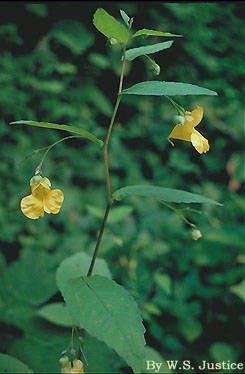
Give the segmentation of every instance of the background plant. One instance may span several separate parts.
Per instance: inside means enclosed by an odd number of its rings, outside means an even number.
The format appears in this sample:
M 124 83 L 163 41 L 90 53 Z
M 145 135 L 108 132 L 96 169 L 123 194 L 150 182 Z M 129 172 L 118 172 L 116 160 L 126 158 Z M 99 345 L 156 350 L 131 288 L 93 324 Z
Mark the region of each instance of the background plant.
M 204 239 L 193 243 L 183 220 L 178 215 L 151 200 L 151 209 L 139 198 L 133 198 L 112 213 L 100 253 L 110 264 L 114 279 L 131 291 L 140 306 L 147 328 L 146 341 L 164 357 L 181 358 L 189 356 L 198 362 L 202 357 L 236 359 L 241 352 L 240 342 L 242 297 L 244 297 L 242 278 L 242 248 L 241 209 L 243 201 L 239 191 L 243 181 L 241 148 L 242 96 L 240 87 L 242 64 L 240 52 L 241 22 L 238 5 L 230 4 L 225 7 L 215 4 L 159 4 L 153 7 L 150 2 L 144 10 L 133 4 L 112 4 L 106 9 L 116 16 L 119 7 L 136 17 L 136 28 L 142 27 L 141 16 L 145 24 L 185 35 L 185 41 L 178 42 L 166 53 L 156 55 L 157 63 L 161 66 L 164 79 L 196 83 L 220 92 L 219 100 L 198 97 L 196 103 L 205 105 L 205 123 L 213 151 L 198 159 L 188 145 L 180 144 L 172 150 L 165 140 L 172 126 L 173 109 L 165 101 L 138 97 L 125 99 L 127 109 L 120 112 L 111 144 L 112 184 L 117 187 L 124 185 L 150 182 L 175 188 L 179 187 L 226 202 L 223 209 L 204 208 L 201 215 L 191 213 L 191 217 L 203 231 Z M 62 212 L 55 221 L 48 217 L 36 224 L 23 219 L 19 211 L 20 185 L 26 195 L 27 182 L 39 160 L 39 155 L 24 163 L 20 162 L 28 150 L 45 146 L 59 139 L 60 135 L 50 130 L 18 129 L 9 128 L 8 123 L 16 119 L 27 118 L 62 123 L 86 123 L 86 128 L 102 138 L 111 112 L 112 93 L 116 87 L 118 68 L 119 50 L 103 43 L 90 22 L 96 6 L 75 5 L 68 11 L 67 6 L 61 5 L 57 14 L 56 6 L 40 4 L 36 7 L 16 5 L 14 17 L 11 6 L 5 4 L 1 13 L 3 20 L 0 30 L 2 47 L 0 82 L 3 88 L 0 93 L 1 119 L 1 230 L 3 285 L 1 291 L 2 351 L 19 358 L 35 371 L 57 371 L 59 354 L 69 342 L 70 330 L 63 328 L 64 322 L 52 324 L 37 316 L 40 308 L 48 303 L 60 301 L 55 280 L 55 273 L 60 262 L 68 256 L 82 251 L 91 254 L 102 213 L 95 201 L 104 209 L 104 184 L 103 165 L 98 149 L 84 141 L 82 154 L 77 140 L 71 140 L 54 148 L 51 156 L 46 161 L 44 169 L 58 185 L 64 186 L 66 201 Z M 117 360 L 105 346 L 87 337 L 84 347 L 91 371 L 110 371 Z M 128 86 L 142 80 L 142 76 L 153 79 L 146 59 L 128 66 L 127 78 Z M 30 36 L 28 22 L 36 20 L 35 32 Z M 190 98 L 182 97 L 181 106 L 189 106 Z M 190 29 L 190 17 L 196 30 L 195 36 Z

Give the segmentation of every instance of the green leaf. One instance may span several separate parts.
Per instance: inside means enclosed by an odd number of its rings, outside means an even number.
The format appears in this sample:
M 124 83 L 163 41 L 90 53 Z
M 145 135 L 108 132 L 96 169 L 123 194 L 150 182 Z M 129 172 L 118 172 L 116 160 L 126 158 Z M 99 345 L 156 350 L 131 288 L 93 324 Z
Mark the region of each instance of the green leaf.
M 90 256 L 82 252 L 81 253 L 77 253 L 67 258 L 62 262 L 57 270 L 56 275 L 56 282 L 59 289 L 63 288 L 65 283 L 69 280 L 75 278 L 86 275 L 88 271 L 90 264 L 91 260 L 91 256 Z M 105 261 L 102 259 L 97 258 L 95 264 L 94 269 L 92 273 L 102 275 L 106 277 L 111 278 L 111 274 Z
M 188 316 L 186 317 L 181 319 L 178 325 L 181 333 L 185 338 L 190 343 L 196 340 L 202 333 L 202 326 L 199 321 L 195 318 Z
M 93 20 L 94 25 L 98 30 L 99 31 L 108 38 L 111 39 L 111 38 L 116 39 L 119 43 L 124 44 L 128 42 L 130 35 L 130 34 L 126 27 L 119 22 L 102 8 L 98 8 L 100 9 L 97 9 L 94 15 Z
M 210 351 L 211 357 L 212 357 L 214 361 L 219 362 L 230 360 L 232 362 L 236 361 L 238 355 L 234 348 L 231 345 L 224 342 L 216 342 L 212 344 L 209 351 Z
M 86 373 L 93 374 L 103 373 L 104 374 L 115 374 L 120 372 L 120 367 L 125 366 L 125 362 L 118 357 L 114 350 L 109 349 L 106 344 L 86 334 L 86 335 L 83 341 L 83 351 L 86 358 L 87 363 L 86 368 Z
M 123 20 L 129 29 L 130 25 L 130 18 L 126 13 L 125 11 L 121 10 L 120 9 L 120 13 Z
M 146 81 L 133 85 L 133 86 L 122 91 L 122 94 L 144 95 L 165 96 L 188 95 L 217 95 L 217 93 L 208 89 L 194 85 L 190 84 L 177 82 L 153 81 Z
M 168 42 L 164 42 L 151 45 L 143 46 L 136 48 L 130 49 L 126 51 L 126 59 L 130 61 L 131 61 L 140 56 L 145 55 L 152 54 L 160 51 L 166 49 L 170 48 L 173 43 L 173 41 L 166 41 Z
M 234 286 L 230 287 L 231 292 L 233 292 L 235 294 L 245 302 L 245 280 L 244 280 L 238 284 Z
M 76 324 L 87 331 L 90 335 L 106 343 L 109 347 L 114 349 L 133 369 L 135 372 L 139 372 L 141 368 L 145 345 L 144 334 L 145 330 L 135 302 L 125 289 L 110 279 L 101 276 L 96 275 L 89 277 L 84 277 L 68 280 L 61 289 L 61 291 L 69 309 L 71 315 Z
M 83 25 L 79 22 L 71 19 L 67 19 L 61 21 L 56 24 L 53 30 L 51 30 L 51 36 L 57 40 L 57 42 L 61 44 L 67 48 L 76 56 L 78 56 L 84 52 L 93 44 L 94 40 L 94 35 L 86 30 Z
M 36 318 L 31 321 L 31 326 L 25 334 L 16 339 L 12 339 L 10 350 L 11 354 L 26 362 L 30 366 L 32 367 L 35 373 L 43 374 L 52 373 L 60 373 L 60 365 L 59 360 L 61 353 L 69 345 L 70 337 L 70 330 L 54 326 L 46 325 L 48 324 L 43 322 Z M 25 371 L 20 373 L 23 374 L 27 372 Z
M 54 270 L 56 266 L 54 257 L 50 254 L 43 252 L 36 252 L 30 249 L 22 251 L 20 259 L 14 262 L 3 272 L 2 281 L 2 286 L 6 293 L 10 293 L 11 297 L 23 303 L 34 305 L 38 305 L 44 302 L 54 295 L 57 291 L 55 283 L 55 277 Z
M 169 37 L 182 37 L 182 35 L 174 34 L 166 32 L 158 31 L 144 28 L 139 30 L 135 33 L 134 32 L 133 37 L 144 36 L 152 36 Z
M 24 363 L 12 356 L 6 354 L 0 353 L 0 373 L 11 373 L 9 374 L 18 373 L 32 373 L 34 372 L 27 367 Z
M 44 4 L 26 4 L 25 6 L 28 11 L 35 14 L 36 15 L 40 17 L 44 17 L 47 16 L 48 12 L 47 6 Z
M 68 309 L 64 303 L 51 303 L 53 304 L 48 304 L 44 306 L 37 311 L 36 315 L 54 324 L 65 327 L 72 327 L 73 325 L 71 317 L 70 317 Z
M 170 188 L 161 187 L 148 185 L 135 185 L 131 186 L 124 187 L 114 192 L 113 197 L 115 200 L 119 201 L 129 196 L 136 195 L 144 197 L 151 197 L 155 198 L 160 201 L 179 203 L 206 203 L 208 204 L 223 205 L 209 198 L 196 194 L 181 190 L 174 189 Z
M 11 122 L 10 125 L 17 124 L 27 125 L 37 127 L 41 127 L 45 128 L 54 129 L 65 131 L 79 135 L 84 138 L 89 140 L 101 146 L 104 145 L 102 144 L 104 143 L 91 133 L 86 130 L 76 127 L 68 125 L 51 123 L 45 122 L 40 122 L 28 120 L 18 120 L 20 121 Z
M 154 373 L 165 374 L 170 373 L 175 374 L 168 367 L 167 363 L 166 358 L 162 357 L 154 348 L 147 346 L 145 348 L 145 358 L 142 363 L 142 373 Z M 156 367 L 156 363 L 162 363 L 161 367 L 159 368 Z

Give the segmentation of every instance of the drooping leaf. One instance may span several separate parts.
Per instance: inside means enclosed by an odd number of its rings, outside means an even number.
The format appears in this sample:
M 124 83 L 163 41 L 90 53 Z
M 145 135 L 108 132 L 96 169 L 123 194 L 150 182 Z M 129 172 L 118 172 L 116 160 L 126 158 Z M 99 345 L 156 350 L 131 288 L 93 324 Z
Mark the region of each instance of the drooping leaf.
M 20 121 L 11 122 L 10 125 L 17 124 L 32 126 L 37 127 L 41 127 L 51 129 L 55 129 L 65 131 L 79 135 L 84 138 L 89 140 L 101 146 L 103 145 L 103 142 L 91 133 L 86 130 L 76 127 L 68 125 L 51 123 L 45 122 L 40 122 L 28 120 L 18 120 Z
M 196 194 L 186 191 L 169 188 L 147 185 L 135 185 L 131 186 L 124 187 L 114 192 L 113 197 L 115 200 L 119 201 L 129 196 L 136 195 L 144 197 L 151 197 L 155 198 L 160 201 L 179 203 L 206 203 L 208 204 L 223 205 L 209 198 Z
M 32 370 L 28 368 L 29 367 L 16 358 L 12 356 L 6 354 L 0 353 L 0 373 L 7 373 L 11 374 L 18 373 L 33 373 L 33 371 Z
M 82 252 L 81 253 L 77 253 L 67 258 L 62 262 L 57 270 L 56 275 L 56 282 L 59 289 L 63 288 L 65 283 L 70 279 L 76 278 L 81 276 L 85 276 L 87 274 L 90 264 L 91 260 L 91 256 L 90 256 Z M 93 272 L 95 274 L 102 275 L 111 279 L 111 275 L 106 262 L 102 259 L 97 258 L 95 264 Z
M 114 349 L 133 369 L 136 372 L 140 372 L 145 345 L 144 334 L 144 327 L 135 302 L 123 287 L 111 280 L 102 276 L 95 275 L 90 277 L 83 277 L 71 279 L 64 284 L 61 291 L 68 307 L 75 324 L 86 330 L 89 334 L 106 343 L 109 347 Z
M 119 43 L 124 44 L 128 42 L 130 35 L 130 34 L 126 27 L 118 21 L 112 16 L 106 12 L 103 8 L 98 8 L 100 9 L 97 9 L 94 15 L 93 20 L 94 25 L 98 30 L 99 31 L 108 38 L 111 39 L 111 38 L 116 39 Z
M 133 37 L 144 36 L 152 36 L 169 37 L 182 37 L 182 35 L 169 33 L 170 32 L 165 32 L 149 29 L 144 28 L 139 30 L 133 34 Z
M 54 324 L 65 327 L 70 327 L 73 325 L 71 317 L 70 317 L 68 309 L 64 303 L 52 303 L 44 306 L 37 311 L 36 315 Z
M 155 81 L 144 81 L 146 82 L 141 82 L 134 85 L 129 88 L 123 90 L 121 94 L 142 95 L 165 96 L 190 95 L 217 95 L 216 92 L 205 88 L 190 84 L 177 82 Z
M 126 13 L 125 11 L 121 10 L 120 9 L 120 13 L 123 20 L 127 26 L 128 27 L 130 27 L 130 18 Z
M 173 43 L 173 41 L 168 41 L 166 42 L 158 43 L 151 45 L 144 46 L 127 50 L 126 53 L 126 59 L 130 61 L 131 61 L 140 56 L 145 55 L 152 54 L 160 51 L 166 49 L 170 48 Z

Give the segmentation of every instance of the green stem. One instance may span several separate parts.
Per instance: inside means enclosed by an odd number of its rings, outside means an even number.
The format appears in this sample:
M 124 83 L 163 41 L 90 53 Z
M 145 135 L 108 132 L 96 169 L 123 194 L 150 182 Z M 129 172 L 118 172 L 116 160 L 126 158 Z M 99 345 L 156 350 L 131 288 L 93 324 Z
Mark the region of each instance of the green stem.
M 126 63 L 126 58 L 125 56 L 126 46 L 123 51 L 122 64 L 117 98 L 112 115 L 108 128 L 105 138 L 104 145 L 104 154 L 105 176 L 106 180 L 107 198 L 107 205 L 105 211 L 103 220 L 101 224 L 100 230 L 95 247 L 92 258 L 87 275 L 87 276 L 91 276 L 94 268 L 95 261 L 97 257 L 101 242 L 104 232 L 108 217 L 113 201 L 111 185 L 110 177 L 109 160 L 108 148 L 111 134 L 112 130 L 121 100 L 121 95 L 123 84 L 124 74 Z
M 168 96 L 165 97 L 175 106 L 175 107 L 178 112 L 182 115 L 186 114 L 185 113 L 185 112 L 184 108 L 183 108 L 172 99 Z
M 75 135 L 73 136 L 68 136 L 59 140 L 52 144 L 46 147 L 41 148 L 34 151 L 31 153 L 36 153 L 42 150 L 47 149 L 39 164 L 38 165 L 35 170 L 35 175 L 39 174 L 41 171 L 42 166 L 45 159 L 49 151 L 56 145 L 63 141 L 73 138 L 80 138 L 83 136 Z
M 90 265 L 87 275 L 87 276 L 91 276 L 94 266 L 95 262 L 99 249 L 100 245 L 103 235 L 107 220 L 110 211 L 111 205 L 112 204 L 108 204 L 106 208 L 103 220 L 101 226 L 98 238 L 96 244 L 92 259 Z
M 110 179 L 109 162 L 108 147 L 111 133 L 112 129 L 115 119 L 117 113 L 121 98 L 121 96 L 118 96 L 117 99 L 112 116 L 108 129 L 104 143 L 104 160 L 105 170 L 106 184 L 108 199 L 108 201 L 111 205 L 112 203 L 112 195 Z
M 189 221 L 184 215 L 181 210 L 182 209 L 178 209 L 169 204 L 165 203 L 167 202 L 161 201 L 161 203 L 167 207 L 172 210 L 181 218 L 191 227 L 193 228 L 197 226 L 196 225 Z

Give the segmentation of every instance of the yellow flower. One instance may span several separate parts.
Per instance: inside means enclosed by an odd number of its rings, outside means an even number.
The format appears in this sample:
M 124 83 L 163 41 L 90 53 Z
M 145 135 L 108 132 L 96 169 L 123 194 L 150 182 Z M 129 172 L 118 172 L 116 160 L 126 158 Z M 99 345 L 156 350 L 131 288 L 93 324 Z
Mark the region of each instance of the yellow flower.
M 76 358 L 73 362 L 73 366 L 71 368 L 71 363 L 70 363 L 67 358 L 67 362 L 61 363 L 62 367 L 61 370 L 61 374 L 84 374 L 83 365 L 82 361 L 77 359 Z
M 58 189 L 51 190 L 51 183 L 48 178 L 44 177 L 43 179 L 40 175 L 32 177 L 30 181 L 31 190 L 31 194 L 25 197 L 21 201 L 21 210 L 25 216 L 31 219 L 37 219 L 43 216 L 44 212 L 49 213 L 56 214 L 60 211 L 64 198 L 62 191 Z
M 190 141 L 194 147 L 200 154 L 205 153 L 209 150 L 209 145 L 208 140 L 199 133 L 195 128 L 201 121 L 203 117 L 203 107 L 198 106 L 191 112 L 185 112 L 185 115 L 183 119 L 183 124 L 176 125 L 170 134 L 168 138 L 178 139 L 186 141 Z

